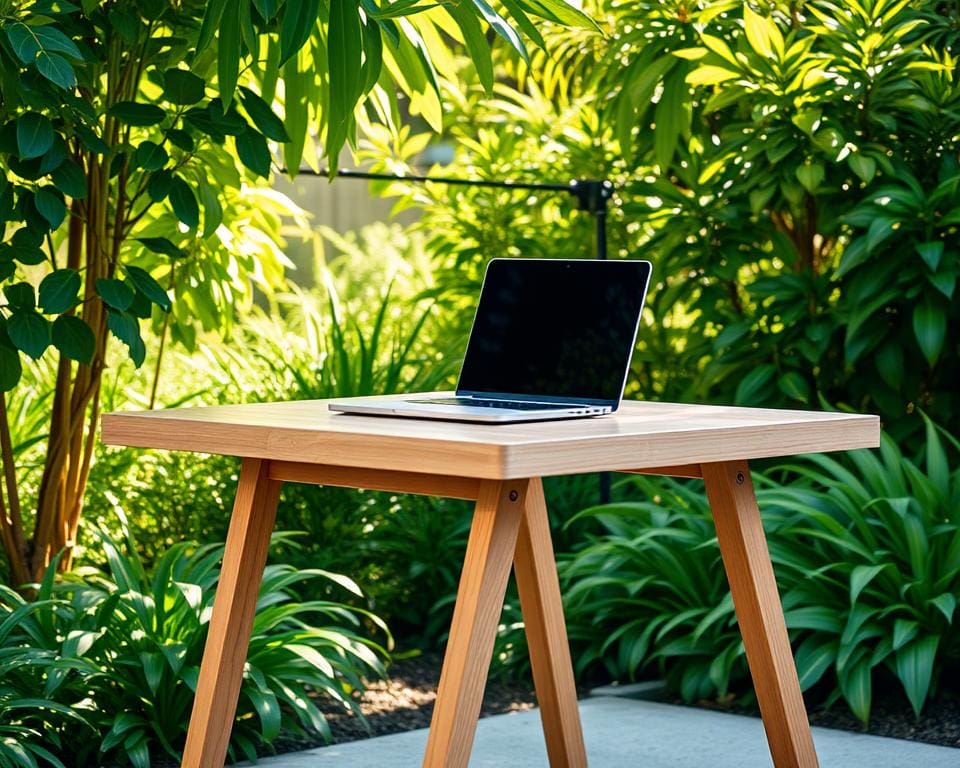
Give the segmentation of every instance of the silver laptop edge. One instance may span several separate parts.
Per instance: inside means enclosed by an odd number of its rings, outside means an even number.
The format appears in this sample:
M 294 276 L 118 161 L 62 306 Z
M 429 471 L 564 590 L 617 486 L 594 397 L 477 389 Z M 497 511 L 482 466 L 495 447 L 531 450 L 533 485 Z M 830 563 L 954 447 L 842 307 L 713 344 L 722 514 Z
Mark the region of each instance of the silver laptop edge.
M 630 371 L 630 363 L 638 334 L 652 267 L 649 262 L 634 260 L 646 264 L 648 269 L 639 309 L 636 314 L 627 362 L 617 400 L 596 400 L 565 397 L 537 396 L 463 390 L 460 386 L 467 361 L 466 353 L 459 376 L 455 392 L 364 397 L 330 401 L 328 405 L 329 410 L 349 414 L 403 417 L 409 418 L 490 423 L 510 423 L 590 417 L 613 413 L 618 408 Z M 541 403 L 552 407 L 541 409 L 513 409 L 505 407 L 472 406 L 465 404 L 448 404 L 424 402 L 430 399 L 447 399 L 451 398 L 464 399 L 495 400 L 511 402 Z M 587 261 L 577 260 L 512 259 L 491 259 L 486 268 L 496 262 L 548 262 Z M 487 277 L 485 273 L 480 297 L 477 302 L 469 338 L 473 338 Z M 613 260 L 608 262 L 590 261 L 594 264 L 615 264 L 624 260 Z M 557 408 L 561 404 L 569 407 Z

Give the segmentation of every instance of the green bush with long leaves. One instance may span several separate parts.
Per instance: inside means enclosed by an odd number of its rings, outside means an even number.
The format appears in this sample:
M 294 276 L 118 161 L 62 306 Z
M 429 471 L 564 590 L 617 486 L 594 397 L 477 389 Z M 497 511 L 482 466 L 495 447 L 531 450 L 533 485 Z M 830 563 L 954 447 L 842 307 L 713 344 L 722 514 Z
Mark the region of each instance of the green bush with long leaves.
M 918 717 L 944 669 L 954 669 L 960 661 L 960 623 L 955 616 L 960 593 L 960 468 L 950 469 L 948 448 L 960 446 L 928 421 L 922 461 L 905 457 L 887 434 L 879 451 L 856 451 L 846 459 L 817 455 L 773 469 L 757 480 L 757 493 L 795 653 L 802 689 L 825 684 L 827 705 L 841 697 L 860 720 L 869 720 L 874 681 L 896 678 Z M 646 499 L 593 507 L 580 514 L 601 523 L 605 532 L 561 563 L 566 612 L 579 673 L 601 663 L 614 678 L 629 678 L 654 669 L 687 701 L 747 690 L 745 659 L 709 509 L 701 487 L 671 479 L 631 478 L 625 482 Z
M 223 552 L 222 545 L 175 544 L 161 556 L 150 573 L 144 567 L 130 531 L 122 542 L 103 532 L 97 537 L 107 563 L 106 572 L 87 566 L 58 582 L 53 562 L 30 602 L 11 589 L 0 588 L 0 626 L 4 626 L 3 648 L 32 653 L 44 673 L 37 694 L 55 703 L 46 709 L 85 719 L 98 731 L 99 741 L 87 734 L 58 742 L 54 728 L 43 745 L 68 766 L 107 761 L 143 767 L 165 755 L 178 760 L 186 733 Z M 389 642 L 385 627 L 375 615 L 332 599 L 321 599 L 321 592 L 345 591 L 360 596 L 359 587 L 347 577 L 315 569 L 301 569 L 285 564 L 271 564 L 265 568 L 230 746 L 231 754 L 253 759 L 283 732 L 330 736 L 329 728 L 314 698 L 331 698 L 346 710 L 360 712 L 352 693 L 363 689 L 365 676 L 383 676 L 385 649 L 367 636 L 367 627 L 380 627 Z M 312 581 L 317 598 L 299 603 L 291 591 L 293 585 Z M 274 545 L 292 546 L 291 534 L 274 534 Z

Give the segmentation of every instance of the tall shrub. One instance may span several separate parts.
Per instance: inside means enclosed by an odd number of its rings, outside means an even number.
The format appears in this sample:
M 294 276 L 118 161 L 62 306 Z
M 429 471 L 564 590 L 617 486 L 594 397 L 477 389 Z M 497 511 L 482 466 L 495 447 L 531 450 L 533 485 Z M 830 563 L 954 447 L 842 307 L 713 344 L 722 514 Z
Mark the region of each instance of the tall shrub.
M 4 468 L 0 534 L 15 582 L 36 579 L 57 550 L 66 549 L 61 565 L 70 566 L 94 444 L 102 379 L 109 336 L 125 344 L 136 365 L 146 356 L 139 323 L 152 316 L 176 338 L 190 340 L 193 319 L 217 328 L 232 311 L 238 274 L 268 272 L 277 267 L 256 262 L 255 226 L 235 220 L 234 197 L 247 180 L 268 177 L 275 162 L 271 142 L 283 146 L 283 163 L 295 174 L 307 145 L 320 140 L 331 163 L 362 121 L 399 122 L 398 92 L 411 97 L 410 109 L 438 130 L 442 124 L 441 90 L 432 59 L 444 56 L 444 33 L 465 45 L 482 83 L 493 86 L 484 27 L 494 29 L 519 55 L 528 55 L 523 38 L 489 3 L 479 0 L 448 7 L 309 0 L 263 3 L 252 0 L 170 3 L 165 0 L 120 0 L 105 4 L 85 0 L 80 3 L 0 4 L 0 219 L 4 237 L 0 252 L 0 280 L 6 301 L 0 308 L 0 393 L 16 389 L 21 375 L 21 354 L 38 360 L 51 346 L 57 359 L 56 387 L 50 407 L 46 454 L 34 520 L 25 519 L 16 477 L 5 395 L 0 398 L 0 447 Z M 587 24 L 587 18 L 561 0 L 545 0 L 532 8 L 509 2 L 504 11 L 527 35 L 535 29 L 527 12 L 568 23 Z M 276 98 L 284 102 L 283 120 L 273 111 Z M 233 221 L 237 231 L 230 237 L 220 227 Z M 370 95 L 370 112 L 354 109 Z

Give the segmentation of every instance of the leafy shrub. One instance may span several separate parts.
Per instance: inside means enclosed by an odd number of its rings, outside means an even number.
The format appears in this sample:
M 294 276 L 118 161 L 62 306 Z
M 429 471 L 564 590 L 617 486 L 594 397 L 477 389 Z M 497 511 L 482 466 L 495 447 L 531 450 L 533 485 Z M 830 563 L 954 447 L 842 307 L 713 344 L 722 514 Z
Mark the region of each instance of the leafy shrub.
M 960 591 L 960 469 L 951 470 L 937 429 L 928 421 L 923 465 L 905 457 L 886 434 L 880 452 L 854 451 L 844 460 L 817 454 L 779 468 L 784 484 L 758 478 L 758 496 L 803 690 L 826 680 L 829 704 L 841 696 L 860 720 L 868 721 L 875 678 L 897 678 L 918 716 L 938 677 L 937 670 L 960 662 L 960 633 L 954 614 Z M 580 513 L 601 523 L 605 532 L 561 564 L 568 622 L 579 674 L 601 662 L 615 678 L 633 677 L 652 666 L 687 700 L 723 695 L 744 683 L 747 670 L 709 508 L 701 488 L 674 480 L 637 477 L 625 482 L 650 499 L 595 507 Z
M 879 454 L 869 451 L 852 452 L 847 463 L 819 454 L 785 468 L 797 479 L 782 487 L 773 486 L 760 492 L 764 508 L 781 517 L 770 544 L 778 570 L 790 627 L 799 629 L 797 653 L 804 688 L 814 684 L 829 669 L 835 673 L 841 693 L 855 715 L 866 722 L 870 712 L 872 681 L 883 668 L 897 677 L 918 717 L 942 667 L 960 661 L 960 623 L 954 619 L 960 592 L 960 467 L 951 471 L 938 430 L 927 420 L 924 462 L 920 464 L 904 457 L 889 436 L 884 436 Z
M 6 646 L 33 649 L 47 658 L 43 695 L 66 706 L 89 701 L 88 719 L 102 735 L 96 760 L 129 761 L 136 766 L 148 766 L 164 753 L 178 760 L 189 718 L 223 553 L 222 545 L 175 544 L 160 557 L 152 573 L 146 572 L 130 532 L 122 544 L 104 532 L 98 538 L 108 565 L 107 573 L 87 566 L 58 584 L 54 578 L 56 563 L 51 564 L 32 604 L 10 590 L 3 591 L 0 615 L 19 618 L 6 639 Z M 346 708 L 359 712 L 351 693 L 362 689 L 364 674 L 383 675 L 383 647 L 357 633 L 363 619 L 383 625 L 373 614 L 329 600 L 294 601 L 290 586 L 307 581 L 331 583 L 359 596 L 357 585 L 344 576 L 282 564 L 268 564 L 261 587 L 231 744 L 231 754 L 254 758 L 258 749 L 273 743 L 281 731 L 329 734 L 327 723 L 311 697 L 318 694 L 333 698 Z M 275 534 L 274 543 L 291 544 L 289 534 Z

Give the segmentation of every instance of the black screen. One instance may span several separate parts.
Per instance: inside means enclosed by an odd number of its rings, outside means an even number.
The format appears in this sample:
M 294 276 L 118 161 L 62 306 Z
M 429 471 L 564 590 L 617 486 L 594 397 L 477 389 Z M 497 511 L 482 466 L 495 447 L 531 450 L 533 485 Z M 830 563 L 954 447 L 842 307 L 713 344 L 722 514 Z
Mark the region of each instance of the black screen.
M 457 391 L 593 400 L 618 401 L 621 396 L 650 273 L 650 264 L 644 261 L 544 260 L 495 259 L 489 264 Z

